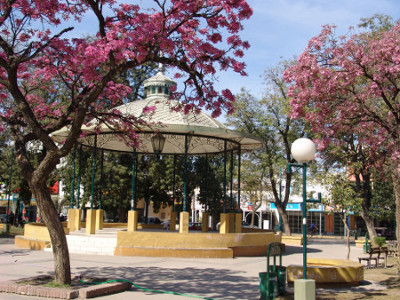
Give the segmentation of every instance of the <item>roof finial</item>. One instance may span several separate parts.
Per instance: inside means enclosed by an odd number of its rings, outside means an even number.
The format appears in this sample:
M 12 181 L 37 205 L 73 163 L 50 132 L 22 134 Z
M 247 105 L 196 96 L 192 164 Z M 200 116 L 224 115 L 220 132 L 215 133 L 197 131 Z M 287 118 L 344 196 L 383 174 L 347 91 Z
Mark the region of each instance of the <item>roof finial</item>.
M 165 68 L 163 64 L 161 63 L 159 63 L 158 70 L 158 72 L 164 73 L 165 72 Z

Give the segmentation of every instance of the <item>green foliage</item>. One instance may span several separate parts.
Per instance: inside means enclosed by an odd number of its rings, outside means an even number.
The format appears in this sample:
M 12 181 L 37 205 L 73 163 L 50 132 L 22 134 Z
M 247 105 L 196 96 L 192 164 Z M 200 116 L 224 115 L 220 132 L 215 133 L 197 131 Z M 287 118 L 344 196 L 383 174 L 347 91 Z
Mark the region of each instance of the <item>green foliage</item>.
M 341 213 L 348 212 L 353 212 L 357 214 L 360 211 L 362 199 L 358 195 L 354 183 L 347 178 L 347 174 L 341 173 L 337 173 L 335 174 L 328 174 L 326 178 L 326 183 L 328 187 L 329 192 L 327 196 L 323 201 L 325 202 L 324 204 L 329 206 L 333 211 Z
M 384 237 L 375 237 L 374 240 L 374 244 L 379 247 L 382 247 L 386 242 L 386 238 Z
M 377 220 L 390 222 L 395 220 L 395 210 L 396 208 L 395 197 L 393 189 L 393 183 L 391 177 L 384 176 L 384 174 L 374 174 L 373 186 L 372 193 L 372 199 L 371 203 L 370 214 Z

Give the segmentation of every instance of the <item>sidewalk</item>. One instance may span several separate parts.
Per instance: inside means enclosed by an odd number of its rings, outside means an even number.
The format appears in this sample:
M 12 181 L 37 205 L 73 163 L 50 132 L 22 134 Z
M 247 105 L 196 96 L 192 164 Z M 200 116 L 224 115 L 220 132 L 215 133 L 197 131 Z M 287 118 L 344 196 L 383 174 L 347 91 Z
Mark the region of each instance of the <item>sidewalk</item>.
M 266 257 L 243 257 L 232 259 L 199 259 L 107 256 L 76 254 L 70 254 L 71 260 L 71 272 L 78 274 L 128 280 L 143 288 L 218 299 L 259 299 L 259 284 L 258 273 L 266 270 Z M 13 239 L 0 238 L 0 281 L 12 280 L 48 274 L 53 271 L 53 256 L 51 252 L 25 250 L 14 248 Z M 346 259 L 346 241 L 339 239 L 311 239 L 308 246 L 308 257 L 316 257 Z M 183 300 L 194 299 L 193 297 L 161 293 L 151 293 L 132 287 L 130 291 L 107 296 L 97 297 L 96 299 L 118 300 L 131 299 L 179 299 Z M 283 265 L 296 264 L 302 264 L 303 248 L 295 246 L 286 246 L 286 252 L 283 256 Z M 11 294 L 0 294 L 0 299 L 26 300 L 31 299 L 45 299 Z M 363 250 L 356 247 L 352 242 L 350 260 L 356 260 Z

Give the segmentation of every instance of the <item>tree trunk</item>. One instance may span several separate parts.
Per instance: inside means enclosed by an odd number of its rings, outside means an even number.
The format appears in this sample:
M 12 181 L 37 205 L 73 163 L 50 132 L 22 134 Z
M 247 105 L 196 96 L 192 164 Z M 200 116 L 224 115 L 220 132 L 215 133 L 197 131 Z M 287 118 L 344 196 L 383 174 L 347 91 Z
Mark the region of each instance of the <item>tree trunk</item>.
M 347 247 L 347 251 L 346 260 L 349 260 L 350 258 L 350 232 L 345 216 L 344 218 L 342 213 L 339 213 L 341 219 L 346 229 L 346 235 Z
M 280 205 L 276 205 L 279 215 L 281 216 L 284 229 L 284 234 L 288 236 L 291 236 L 291 230 L 289 224 L 289 220 L 288 215 L 285 209 L 284 211 Z M 279 223 L 279 220 L 278 221 Z
M 400 233 L 400 175 L 399 173 L 400 171 L 397 165 L 394 167 L 396 167 L 392 174 L 394 191 L 395 197 L 396 206 L 395 210 L 396 228 L 396 238 L 398 242 L 397 244 L 398 246 L 397 252 L 400 253 L 400 241 L 399 237 Z
M 71 284 L 70 260 L 69 255 L 68 246 L 64 230 L 53 202 L 51 198 L 49 190 L 45 183 L 38 184 L 30 180 L 29 184 L 41 213 L 42 219 L 48 229 L 52 245 L 54 261 L 55 282 L 59 284 Z
M 362 203 L 361 208 L 361 216 L 363 219 L 366 225 L 371 243 L 373 243 L 375 239 L 376 235 L 377 236 L 374 224 L 372 219 L 369 215 L 369 210 L 364 203 Z

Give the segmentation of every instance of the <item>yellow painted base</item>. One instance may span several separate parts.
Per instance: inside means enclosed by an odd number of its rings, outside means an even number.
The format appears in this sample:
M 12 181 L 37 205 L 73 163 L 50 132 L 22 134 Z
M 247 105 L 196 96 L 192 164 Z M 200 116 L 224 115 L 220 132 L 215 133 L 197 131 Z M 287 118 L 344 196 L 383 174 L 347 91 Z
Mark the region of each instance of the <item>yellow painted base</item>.
M 228 213 L 221 213 L 220 216 L 220 234 L 223 234 L 232 233 L 233 229 L 232 214 Z
M 189 212 L 181 212 L 180 215 L 179 232 L 180 233 L 186 233 L 186 235 L 189 231 Z
M 170 223 L 169 230 L 172 231 L 176 231 L 176 223 L 177 213 L 175 212 L 171 212 Z
M 118 231 L 117 236 L 117 246 L 115 251 L 115 255 L 128 255 L 169 257 L 216 257 L 255 256 L 265 256 L 269 243 L 274 242 L 280 242 L 280 235 L 272 233 L 248 233 L 230 234 L 202 233 L 194 233 L 148 232 L 135 231 L 137 232 Z
M 202 232 L 208 232 L 209 230 L 209 213 L 205 212 L 203 212 L 202 215 Z
M 42 223 L 32 223 L 28 224 L 25 224 L 24 229 L 24 236 L 16 236 L 14 240 L 15 246 L 19 248 L 22 248 L 36 250 L 42 250 L 45 248 L 50 247 L 51 243 L 50 240 L 50 236 L 47 227 Z M 68 227 L 64 227 L 64 233 L 67 235 L 70 231 Z
M 334 259 L 312 258 L 307 258 L 307 278 L 313 279 L 318 283 L 346 283 L 352 285 L 356 285 L 364 280 L 364 269 L 362 264 L 352 261 Z M 290 282 L 303 278 L 303 266 L 295 265 L 289 265 L 287 268 L 287 281 Z
M 80 230 L 81 228 L 80 219 L 81 221 L 81 209 L 74 209 L 70 208 L 72 209 L 68 209 L 68 219 L 67 226 L 70 230 L 71 232 L 74 231 Z
M 292 245 L 299 246 L 303 245 L 303 240 L 302 236 L 290 236 L 282 235 L 282 243 L 286 244 L 287 245 Z
M 104 217 L 104 210 L 100 209 L 97 209 L 96 212 L 96 222 L 95 229 L 97 230 L 101 230 L 103 229 Z
M 129 247 L 116 247 L 114 254 L 120 256 L 134 256 L 157 257 L 169 257 L 192 258 L 233 258 L 233 249 L 199 249 L 165 248 L 151 248 Z
M 237 233 L 241 233 L 242 231 L 242 214 L 240 213 L 235 213 L 234 215 L 235 225 L 234 232 Z
M 95 234 L 96 218 L 96 210 L 90 209 L 88 211 L 87 209 L 86 222 L 86 228 L 85 230 L 86 234 Z
M 134 231 L 136 231 L 138 227 L 138 215 L 139 217 L 138 211 L 134 210 L 130 210 L 129 212 L 128 210 L 128 219 L 127 230 L 131 232 Z
M 36 250 L 44 250 L 45 248 L 49 248 L 51 245 L 50 241 L 45 241 L 29 239 L 23 236 L 16 236 L 14 240 L 14 245 L 18 248 Z

